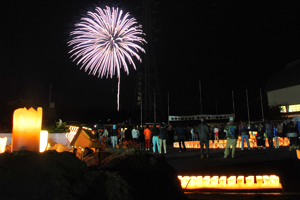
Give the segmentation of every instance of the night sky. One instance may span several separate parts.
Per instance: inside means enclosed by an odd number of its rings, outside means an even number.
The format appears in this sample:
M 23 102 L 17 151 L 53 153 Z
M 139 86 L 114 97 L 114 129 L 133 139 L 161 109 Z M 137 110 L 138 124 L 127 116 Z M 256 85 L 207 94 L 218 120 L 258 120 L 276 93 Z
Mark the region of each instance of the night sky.
M 201 81 L 203 114 L 233 113 L 232 98 L 232 90 L 234 94 L 236 112 L 241 118 L 247 115 L 246 92 L 248 89 L 250 114 L 260 113 L 260 88 L 265 102 L 267 102 L 265 90 L 269 78 L 278 71 L 284 69 L 285 65 L 300 58 L 300 7 L 297 0 L 276 0 L 254 1 L 212 0 L 191 1 L 178 3 L 169 0 L 159 1 L 153 5 L 154 33 L 154 50 L 163 105 L 167 113 L 167 94 L 170 94 L 170 115 L 188 115 L 200 113 L 199 93 L 199 81 Z M 46 115 L 49 107 L 50 84 L 52 84 L 51 95 L 51 101 L 55 103 L 56 115 L 55 120 L 60 118 L 64 121 L 72 121 L 76 120 L 93 122 L 120 115 L 120 120 L 131 118 L 137 73 L 130 66 L 130 74 L 121 73 L 120 113 L 116 113 L 117 78 L 109 79 L 96 77 L 88 74 L 73 62 L 68 53 L 70 49 L 66 44 L 70 39 L 69 34 L 74 28 L 74 24 L 79 21 L 82 15 L 98 6 L 118 6 L 130 13 L 141 23 L 141 0 L 114 1 L 78 0 L 13 0 L 1 2 L 1 64 L 0 83 L 1 123 L 5 122 L 12 117 L 12 111 L 7 108 L 18 108 L 12 102 L 21 99 L 31 101 L 35 107 L 42 106 Z

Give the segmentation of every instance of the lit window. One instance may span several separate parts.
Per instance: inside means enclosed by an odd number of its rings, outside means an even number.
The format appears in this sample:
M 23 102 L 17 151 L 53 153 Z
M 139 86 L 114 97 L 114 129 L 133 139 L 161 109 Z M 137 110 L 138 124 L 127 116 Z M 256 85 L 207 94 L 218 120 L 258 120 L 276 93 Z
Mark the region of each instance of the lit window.
M 289 105 L 289 107 L 288 111 L 291 112 L 299 112 L 300 110 L 300 104 L 295 104 L 297 105 Z
M 286 106 L 280 106 L 280 112 L 282 113 L 286 113 L 287 111 Z

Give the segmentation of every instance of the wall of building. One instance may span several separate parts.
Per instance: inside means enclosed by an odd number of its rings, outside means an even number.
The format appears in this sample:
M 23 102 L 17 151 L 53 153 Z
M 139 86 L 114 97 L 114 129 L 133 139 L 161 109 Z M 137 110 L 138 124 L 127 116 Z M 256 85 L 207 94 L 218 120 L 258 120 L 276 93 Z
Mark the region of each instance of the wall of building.
M 287 105 L 300 104 L 300 85 L 296 85 L 298 86 L 294 86 L 276 90 L 271 91 L 267 92 L 268 100 L 268 105 L 270 106 Z

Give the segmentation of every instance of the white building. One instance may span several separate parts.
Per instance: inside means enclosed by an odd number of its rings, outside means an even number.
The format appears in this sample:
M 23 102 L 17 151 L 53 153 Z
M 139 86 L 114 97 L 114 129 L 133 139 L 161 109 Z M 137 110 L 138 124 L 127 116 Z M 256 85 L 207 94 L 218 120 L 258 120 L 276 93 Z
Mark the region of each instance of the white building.
M 268 98 L 268 105 L 272 107 L 275 106 L 280 106 L 281 110 L 281 113 L 286 113 L 290 117 L 300 114 L 300 59 L 286 65 L 285 69 L 278 72 L 271 77 L 267 85 L 266 90 Z

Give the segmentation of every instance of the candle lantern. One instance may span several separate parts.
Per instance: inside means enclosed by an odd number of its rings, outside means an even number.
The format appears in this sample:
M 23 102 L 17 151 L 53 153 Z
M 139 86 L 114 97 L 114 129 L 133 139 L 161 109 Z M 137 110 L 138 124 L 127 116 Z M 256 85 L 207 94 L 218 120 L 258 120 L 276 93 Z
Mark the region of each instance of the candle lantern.
M 202 185 L 202 176 L 192 176 L 191 178 L 190 176 L 190 181 L 188 187 L 186 188 L 191 189 L 198 189 L 199 186 Z
M 210 184 L 210 176 L 204 176 L 202 179 L 202 183 L 203 187 L 208 187 Z
M 264 175 L 263 178 L 263 182 L 265 186 L 269 186 L 270 184 L 270 176 L 266 175 Z
M 237 183 L 240 187 L 241 186 L 244 184 L 244 176 L 238 176 L 237 179 Z
M 4 153 L 5 151 L 5 149 L 7 141 L 7 137 L 3 137 L 5 138 L 0 138 L 0 153 Z
M 42 130 L 40 133 L 40 152 L 44 152 L 45 151 L 48 144 L 48 131 Z
M 256 176 L 256 181 L 257 185 L 261 186 L 262 184 L 262 178 L 263 180 L 262 176 Z
M 246 179 L 246 184 L 249 186 L 253 186 L 254 184 L 254 176 L 247 176 Z
M 217 176 L 213 176 L 212 178 L 211 176 L 210 183 L 212 186 L 217 186 L 218 184 L 219 177 Z
M 232 185 L 231 186 L 236 184 L 236 176 L 229 176 L 231 177 L 227 178 L 228 185 Z
M 226 185 L 226 183 L 227 177 L 225 176 L 221 176 L 219 179 L 220 186 L 222 187 Z
M 13 116 L 13 121 L 12 142 L 12 151 L 27 150 L 32 151 L 39 152 L 40 148 L 40 135 L 42 123 L 42 108 L 38 106 L 37 110 L 30 108 L 28 110 L 25 108 L 20 108 L 15 110 Z

